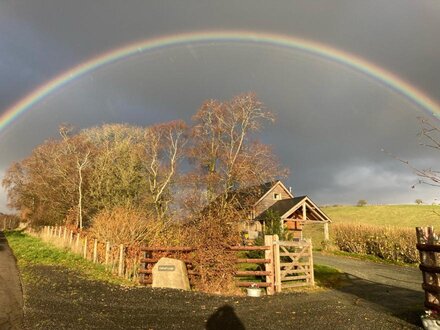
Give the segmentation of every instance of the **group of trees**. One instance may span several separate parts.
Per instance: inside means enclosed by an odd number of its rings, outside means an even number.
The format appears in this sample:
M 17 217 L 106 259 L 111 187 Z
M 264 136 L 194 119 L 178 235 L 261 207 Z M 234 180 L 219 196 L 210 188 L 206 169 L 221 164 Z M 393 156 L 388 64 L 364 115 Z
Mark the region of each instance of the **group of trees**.
M 60 126 L 58 139 L 51 139 L 36 147 L 30 156 L 9 166 L 2 183 L 7 190 L 9 206 L 18 210 L 21 217 L 33 225 L 69 223 L 79 228 L 89 227 L 100 212 L 121 208 L 142 211 L 146 218 L 163 223 L 178 219 L 192 221 L 200 215 L 202 210 L 215 200 L 217 205 L 210 212 L 230 212 L 234 192 L 245 186 L 254 185 L 276 178 L 283 173 L 269 147 L 255 139 L 265 123 L 274 121 L 273 116 L 253 94 L 242 94 L 228 101 L 209 100 L 203 103 L 194 116 L 190 126 L 180 120 L 144 127 L 139 127 L 122 124 L 109 124 L 77 131 L 67 125 Z
M 238 196 L 243 188 L 274 180 L 285 174 L 268 146 L 256 140 L 258 133 L 266 124 L 275 120 L 253 93 L 238 95 L 229 101 L 207 100 L 193 116 L 191 126 L 180 120 L 144 127 L 122 124 L 109 124 L 77 131 L 67 125 L 60 127 L 59 138 L 46 141 L 34 149 L 29 157 L 11 165 L 7 171 L 2 183 L 7 190 L 9 206 L 18 210 L 22 219 L 26 220 L 31 226 L 46 225 L 70 225 L 82 230 L 88 230 L 98 238 L 118 243 L 129 244 L 142 241 L 148 244 L 188 244 L 200 248 L 196 258 L 200 266 L 201 282 L 212 290 L 221 289 L 225 282 L 232 283 L 235 261 L 231 253 L 220 254 L 227 247 L 241 240 L 236 221 L 243 219 L 248 210 L 246 202 Z

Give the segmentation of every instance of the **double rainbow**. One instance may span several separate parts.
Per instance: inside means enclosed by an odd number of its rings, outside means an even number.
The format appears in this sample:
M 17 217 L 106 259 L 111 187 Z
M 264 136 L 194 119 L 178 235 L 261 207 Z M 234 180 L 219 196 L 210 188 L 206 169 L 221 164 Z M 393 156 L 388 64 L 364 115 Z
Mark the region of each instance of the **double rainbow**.
M 433 100 L 421 91 L 396 75 L 374 64 L 354 55 L 323 44 L 286 35 L 243 31 L 213 31 L 211 32 L 195 32 L 164 36 L 133 43 L 97 56 L 59 75 L 36 89 L 4 112 L 0 117 L 0 132 L 7 126 L 11 124 L 21 115 L 27 112 L 34 105 L 56 90 L 65 86 L 70 82 L 94 70 L 101 68 L 121 59 L 125 59 L 140 53 L 167 47 L 194 44 L 221 43 L 234 43 L 257 44 L 279 47 L 302 52 L 343 65 L 367 76 L 398 93 L 417 106 L 435 116 L 440 116 L 440 106 Z

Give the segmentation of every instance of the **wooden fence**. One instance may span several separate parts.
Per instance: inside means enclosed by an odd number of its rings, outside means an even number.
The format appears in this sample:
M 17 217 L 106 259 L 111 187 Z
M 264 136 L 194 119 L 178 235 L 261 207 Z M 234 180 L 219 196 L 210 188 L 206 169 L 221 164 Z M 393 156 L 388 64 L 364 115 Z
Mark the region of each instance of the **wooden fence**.
M 184 261 L 187 267 L 189 278 L 190 285 L 194 285 L 194 277 L 199 274 L 194 270 L 194 263 L 191 257 L 191 254 L 195 249 L 191 247 L 141 247 L 140 250 L 143 255 L 140 259 L 140 264 L 139 273 L 140 275 L 139 280 L 140 284 L 152 284 L 152 270 L 154 266 L 162 257 L 166 257 L 178 259 Z
M 422 272 L 423 278 L 423 282 L 422 287 L 425 292 L 425 300 L 424 304 L 426 308 L 440 312 L 440 259 L 438 255 L 440 252 L 440 237 L 435 234 L 433 227 L 416 227 L 417 241 L 417 249 L 419 250 L 420 258 L 420 263 L 419 268 Z
M 312 249 L 312 245 L 310 240 L 303 240 L 295 242 L 291 241 L 279 241 L 277 235 L 265 235 L 264 246 L 236 246 L 230 247 L 229 251 L 236 252 L 264 251 L 264 258 L 249 258 L 237 257 L 236 261 L 237 265 L 244 264 L 255 264 L 264 266 L 264 270 L 236 270 L 235 277 L 239 278 L 248 277 L 263 277 L 264 282 L 259 282 L 255 280 L 237 280 L 236 285 L 240 287 L 248 287 L 253 286 L 266 288 L 267 294 L 271 295 L 283 289 L 302 286 L 310 286 L 314 285 L 314 279 Z M 195 277 L 199 275 L 191 255 L 195 251 L 195 247 L 142 247 L 141 250 L 144 254 L 140 261 L 140 284 L 152 284 L 152 269 L 157 261 L 162 257 L 170 257 L 182 260 L 187 264 L 190 283 L 194 284 Z
M 51 243 L 59 247 L 66 248 L 88 260 L 105 265 L 108 270 L 114 274 L 128 279 L 137 280 L 138 276 L 139 254 L 138 248 L 134 247 L 127 247 L 121 244 L 113 244 L 110 242 L 103 242 L 99 241 L 95 238 L 89 236 L 84 233 L 76 232 L 65 227 L 61 226 L 45 226 L 39 231 L 27 230 L 31 235 L 38 236 L 43 240 Z
M 9 230 L 13 230 L 19 227 L 20 221 L 18 218 L 11 216 L 2 216 L 4 217 L 0 217 L 0 230 L 4 230 L 2 231 Z

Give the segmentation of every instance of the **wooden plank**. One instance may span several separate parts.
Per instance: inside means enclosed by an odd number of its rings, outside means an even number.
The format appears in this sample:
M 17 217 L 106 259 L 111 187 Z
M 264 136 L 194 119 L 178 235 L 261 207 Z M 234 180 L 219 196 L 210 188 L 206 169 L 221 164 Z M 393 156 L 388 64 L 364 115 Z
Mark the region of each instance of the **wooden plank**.
M 153 273 L 152 269 L 139 269 L 138 272 L 140 274 L 151 274 Z M 193 270 L 187 270 L 188 275 L 193 275 L 197 276 L 201 274 Z
M 274 235 L 273 237 L 274 241 L 275 244 L 273 245 L 274 251 L 273 253 L 274 257 L 274 262 L 275 282 L 275 291 L 277 292 L 281 292 L 282 290 L 280 267 L 280 250 L 279 252 L 280 245 L 277 243 L 279 239 L 278 235 Z
M 310 256 L 309 261 L 310 265 L 309 267 L 311 270 L 311 278 L 310 283 L 313 287 L 315 285 L 314 272 L 313 253 L 312 244 L 312 240 L 310 239 L 308 239 L 309 244 L 310 242 L 309 249 Z
M 235 246 L 228 248 L 233 251 L 259 251 L 270 250 L 270 246 Z
M 274 263 L 274 259 L 273 261 L 274 256 L 273 252 L 274 246 L 273 242 L 274 238 L 272 235 L 265 235 L 264 242 L 265 246 L 270 246 L 270 250 L 266 250 L 264 253 L 265 253 L 265 257 L 269 262 L 265 264 L 265 270 L 271 273 L 269 274 L 271 275 L 266 276 L 266 283 L 271 284 L 267 287 L 267 291 L 266 289 L 268 295 L 273 295 L 275 292 L 275 284 Z
M 289 288 L 302 287 L 310 285 L 306 282 L 298 282 L 296 283 L 283 283 L 283 287 L 285 288 Z
M 175 251 L 188 252 L 194 251 L 195 249 L 194 247 L 184 246 L 182 247 L 141 247 L 140 250 L 143 251 L 153 251 L 171 252 Z
M 140 261 L 142 263 L 155 263 L 159 261 L 161 259 L 159 258 L 141 258 Z M 178 259 L 188 264 L 192 264 L 193 262 L 189 259 L 184 258 L 180 258 Z
M 241 287 L 249 287 L 253 285 L 255 285 L 257 287 L 270 287 L 271 284 L 270 283 L 262 282 L 252 282 L 238 281 L 237 283 L 236 281 L 236 286 Z
M 430 266 L 422 264 L 420 264 L 419 267 L 420 270 L 425 272 L 434 273 L 440 273 L 440 266 Z
M 284 256 L 297 258 L 302 257 L 310 257 L 310 254 L 308 253 L 303 253 L 305 254 L 299 253 L 280 253 L 280 256 Z
M 271 261 L 271 259 L 248 259 L 240 258 L 235 261 L 238 263 L 252 263 L 263 264 L 270 263 Z
M 267 276 L 271 275 L 271 272 L 269 271 L 236 271 L 235 274 L 235 276 Z
M 284 277 L 283 282 L 286 281 L 293 281 L 309 279 L 312 277 L 309 275 L 304 275 L 302 276 L 288 276 Z M 284 287 L 284 284 L 283 285 Z
M 425 301 L 424 305 L 429 309 L 435 310 L 439 312 L 440 312 L 440 306 L 438 304 L 426 301 Z
M 301 241 L 279 241 L 280 246 L 295 247 L 301 248 L 306 247 L 311 243 L 307 243 L 307 241 L 303 240 Z
M 440 287 L 424 283 L 423 282 L 422 287 L 425 291 L 429 291 L 430 293 L 439 294 L 440 292 Z
M 440 252 L 440 245 L 432 244 L 424 244 L 418 243 L 420 244 L 416 244 L 416 246 L 419 251 L 436 252 Z
M 306 273 L 310 273 L 310 270 L 309 269 L 305 270 L 307 269 L 289 269 L 287 270 L 282 270 L 282 273 L 285 274 L 293 274 Z
M 308 262 L 290 262 L 288 263 L 280 263 L 281 267 L 285 267 L 289 266 L 293 264 L 294 266 L 305 267 L 310 266 L 310 263 Z

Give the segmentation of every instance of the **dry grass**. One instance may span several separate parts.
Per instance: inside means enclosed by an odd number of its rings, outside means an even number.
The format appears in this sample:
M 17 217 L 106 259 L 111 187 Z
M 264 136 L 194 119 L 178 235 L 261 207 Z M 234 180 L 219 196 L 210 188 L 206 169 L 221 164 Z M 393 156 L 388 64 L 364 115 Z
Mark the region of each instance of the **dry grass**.
M 352 253 L 377 256 L 382 259 L 396 262 L 411 263 L 415 263 L 419 262 L 418 253 L 416 247 L 416 239 L 415 230 L 410 228 L 402 228 L 387 226 L 378 226 L 359 224 L 337 224 L 333 226 L 333 242 L 340 250 Z

